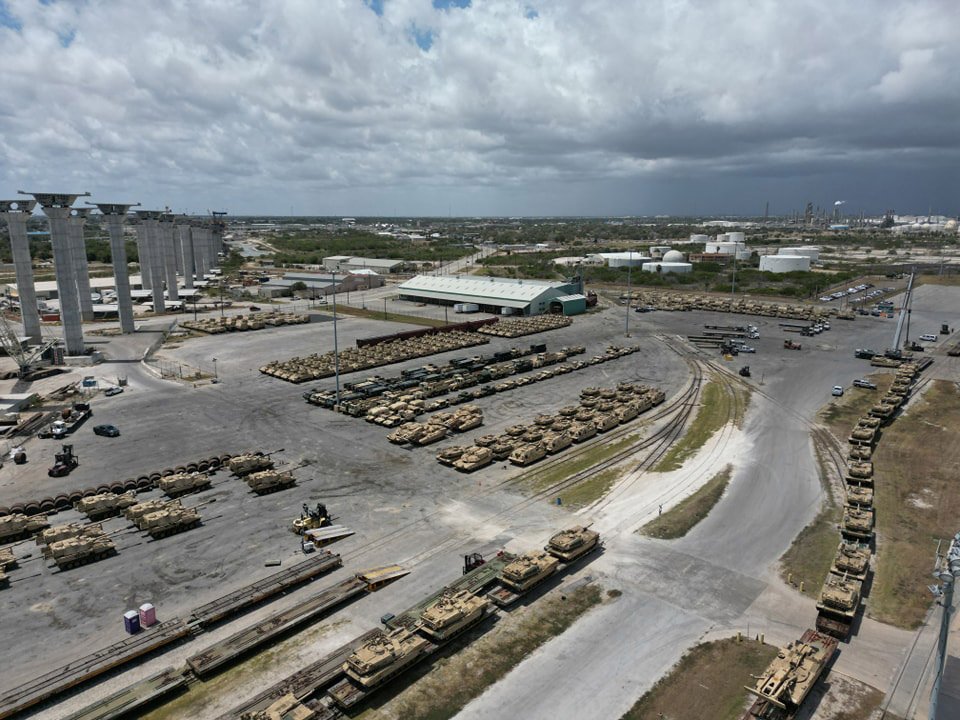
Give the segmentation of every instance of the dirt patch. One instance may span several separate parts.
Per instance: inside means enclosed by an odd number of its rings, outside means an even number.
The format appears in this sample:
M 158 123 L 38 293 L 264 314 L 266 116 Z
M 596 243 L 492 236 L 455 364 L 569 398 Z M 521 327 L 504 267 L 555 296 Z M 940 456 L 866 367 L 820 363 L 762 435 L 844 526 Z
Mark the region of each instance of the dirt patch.
M 932 602 L 928 588 L 936 540 L 951 537 L 956 531 L 956 520 L 960 515 L 960 393 L 955 383 L 938 380 L 929 385 L 921 398 L 915 398 L 906 412 L 884 431 L 884 436 L 874 453 L 877 530 L 877 558 L 876 571 L 867 608 L 871 618 L 913 630 L 921 624 Z
M 830 430 L 841 443 L 846 444 L 851 430 L 857 423 L 860 417 L 867 415 L 870 408 L 880 400 L 892 384 L 895 375 L 890 372 L 876 372 L 865 377 L 878 386 L 873 390 L 854 387 L 847 388 L 843 396 L 833 398 L 819 413 L 819 418 Z
M 685 536 L 694 526 L 705 518 L 723 495 L 729 483 L 733 466 L 727 465 L 724 469 L 712 477 L 705 485 L 664 514 L 659 516 L 639 530 L 640 533 L 659 539 L 673 539 Z
M 443 720 L 453 717 L 469 702 L 499 680 L 531 653 L 552 638 L 562 633 L 592 607 L 602 602 L 601 587 L 592 584 L 581 586 L 565 594 L 554 592 L 527 608 L 519 608 L 500 620 L 494 629 L 455 654 L 437 661 L 427 674 L 378 706 L 369 708 L 357 717 L 365 720 L 405 720 L 413 718 Z
M 852 678 L 834 673 L 829 673 L 813 690 L 807 701 L 797 716 L 797 720 L 880 720 L 882 715 L 881 704 L 884 698 L 883 692 Z M 888 713 L 885 720 L 894 720 Z
M 748 702 L 748 694 L 743 685 L 750 683 L 750 676 L 759 674 L 777 654 L 779 648 L 746 639 L 741 642 L 732 638 L 696 645 L 650 690 L 642 696 L 620 720 L 655 720 L 660 717 L 675 720 L 735 720 L 741 716 Z
M 693 420 L 682 437 L 653 469 L 657 472 L 669 472 L 680 468 L 686 459 L 692 456 L 718 431 L 729 422 L 733 422 L 737 427 L 741 427 L 751 395 L 749 387 L 737 382 L 731 382 L 727 386 L 716 380 L 710 380 L 702 390 L 699 407 Z

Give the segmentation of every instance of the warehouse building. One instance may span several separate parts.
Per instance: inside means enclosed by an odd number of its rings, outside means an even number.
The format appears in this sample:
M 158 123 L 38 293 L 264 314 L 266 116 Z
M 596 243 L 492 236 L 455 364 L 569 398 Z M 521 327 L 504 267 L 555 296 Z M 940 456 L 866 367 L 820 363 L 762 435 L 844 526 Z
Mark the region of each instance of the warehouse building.
M 343 293 L 361 291 L 383 286 L 384 278 L 372 271 L 359 271 L 355 273 L 349 273 L 342 275 L 334 275 L 295 272 L 287 273 L 281 278 L 273 278 L 257 287 L 258 294 L 264 297 L 278 297 L 289 296 L 294 293 L 293 286 L 300 287 L 299 282 L 306 286 L 305 294 L 311 297 L 319 297 L 334 293 Z
M 348 272 L 367 269 L 386 274 L 399 272 L 406 263 L 402 260 L 392 259 L 359 257 L 355 256 L 336 255 L 323 258 L 323 265 L 326 270 L 333 272 Z
M 448 306 L 463 304 L 477 305 L 482 312 L 510 315 L 537 315 L 551 313 L 570 315 L 582 313 L 586 308 L 586 300 L 579 282 L 565 282 L 473 276 L 456 277 L 419 275 L 398 286 L 399 299 Z

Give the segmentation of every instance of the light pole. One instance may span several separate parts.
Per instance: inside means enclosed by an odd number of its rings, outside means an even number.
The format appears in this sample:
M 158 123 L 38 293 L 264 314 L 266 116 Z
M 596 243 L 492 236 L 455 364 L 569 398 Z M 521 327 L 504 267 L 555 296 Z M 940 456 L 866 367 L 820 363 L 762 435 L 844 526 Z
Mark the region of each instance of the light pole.
M 223 291 L 223 280 L 221 277 L 219 280 L 219 295 L 221 316 L 222 320 L 224 318 L 224 314 Z
M 214 382 L 218 382 L 217 363 L 217 358 L 212 358 L 213 367 L 214 371 Z
M 334 345 L 335 393 L 335 401 L 338 411 L 340 404 L 340 389 L 339 366 L 338 338 L 337 329 L 337 315 L 336 294 L 337 290 L 336 277 L 336 271 L 332 271 L 333 285 L 333 323 Z
M 628 252 L 628 276 L 627 295 L 625 321 L 625 337 L 630 337 L 629 327 L 632 293 L 631 289 L 632 285 L 632 252 Z
M 960 575 L 960 532 L 958 532 L 951 542 L 946 556 L 942 562 L 938 559 L 938 566 L 933 575 L 942 582 L 942 586 L 939 590 L 943 609 L 937 649 L 935 669 L 935 677 L 931 692 L 929 715 L 929 720 L 936 720 L 938 698 L 947 650 L 947 644 L 952 611 L 953 594 L 955 581 Z

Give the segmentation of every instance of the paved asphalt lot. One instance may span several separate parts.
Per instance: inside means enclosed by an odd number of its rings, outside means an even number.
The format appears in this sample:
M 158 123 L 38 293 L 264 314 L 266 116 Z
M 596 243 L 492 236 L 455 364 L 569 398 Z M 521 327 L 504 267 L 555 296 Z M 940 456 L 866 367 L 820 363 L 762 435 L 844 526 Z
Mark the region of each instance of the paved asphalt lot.
M 285 448 L 284 461 L 309 464 L 296 471 L 299 487 L 260 498 L 246 491 L 246 484 L 218 473 L 213 490 L 186 498 L 186 504 L 217 498 L 202 509 L 202 528 L 153 543 L 134 533 L 118 535 L 119 556 L 64 573 L 42 567 L 32 544 L 18 545 L 19 554 L 33 553 L 0 596 L 6 656 L 19 659 L 4 669 L 2 689 L 122 637 L 122 612 L 149 600 L 166 619 L 269 573 L 265 561 L 297 559 L 297 539 L 287 528 L 302 502 L 324 501 L 356 535 L 331 547 L 346 559 L 329 583 L 372 565 L 407 561 L 415 571 L 405 579 L 332 616 L 329 631 L 296 657 L 278 658 L 263 678 L 264 684 L 296 670 L 303 657 L 316 657 L 459 574 L 463 552 L 532 548 L 573 519 L 566 511 L 544 503 L 524 504 L 515 492 L 494 485 L 514 471 L 499 464 L 467 477 L 437 464 L 430 449 L 405 450 L 388 444 L 385 429 L 308 405 L 300 397 L 309 388 L 332 386 L 331 380 L 295 386 L 261 375 L 256 369 L 267 360 L 332 349 L 332 322 L 191 340 L 161 353 L 166 358 L 204 367 L 215 357 L 221 382 L 197 387 L 160 380 L 136 361 L 155 336 L 147 331 L 102 345 L 111 361 L 96 369 L 101 375 L 126 374 L 131 386 L 122 396 L 94 400 L 95 420 L 72 438 L 82 465 L 68 478 L 52 480 L 45 476 L 57 443 L 33 439 L 27 445 L 31 463 L 0 468 L 0 505 L 137 475 L 226 451 Z M 597 717 L 617 717 L 700 636 L 760 622 L 771 640 L 787 642 L 813 623 L 815 609 L 776 580 L 775 561 L 818 508 L 821 496 L 808 433 L 810 418 L 829 397 L 830 387 L 870 372 L 869 365 L 852 357 L 854 346 L 887 347 L 894 320 L 835 321 L 831 331 L 803 340 L 803 351 L 784 351 L 775 318 L 740 318 L 761 326 L 756 354 L 731 363 L 731 371 L 750 363 L 757 392 L 743 431 L 731 489 L 708 519 L 683 540 L 661 543 L 636 536 L 631 530 L 657 511 L 656 476 L 637 482 L 638 503 L 630 512 L 599 509 L 589 518 L 608 531 L 606 552 L 581 571 L 625 592 L 539 651 L 464 711 L 464 716 L 568 717 L 588 699 Z M 466 438 L 498 429 L 574 401 L 580 388 L 625 379 L 658 384 L 670 395 L 683 390 L 688 368 L 653 335 L 700 333 L 703 324 L 731 324 L 736 316 L 702 313 L 652 313 L 631 316 L 631 341 L 644 347 L 641 353 L 478 401 L 487 423 Z M 623 339 L 623 308 L 577 319 L 569 328 L 413 361 L 356 374 L 390 374 L 427 362 L 540 341 L 552 348 L 585 343 L 589 355 Z M 865 622 L 856 641 L 845 647 L 837 666 L 885 691 L 914 636 Z M 317 587 L 300 590 L 223 628 L 69 698 L 55 710 L 59 715 L 193 654 L 199 647 L 251 620 L 314 592 Z M 917 293 L 912 323 L 917 335 L 960 317 L 960 293 L 926 286 Z M 337 324 L 340 343 L 397 330 L 397 325 L 348 317 Z M 93 436 L 92 423 L 116 423 L 124 434 L 116 439 Z M 576 667 L 588 674 L 575 686 L 546 681 Z M 937 356 L 936 374 L 952 374 L 955 359 Z M 80 519 L 72 510 L 53 517 L 57 523 Z M 727 462 L 722 445 L 715 451 L 717 469 Z M 221 711 L 243 698 L 224 699 Z M 124 527 L 122 520 L 112 520 L 107 529 Z

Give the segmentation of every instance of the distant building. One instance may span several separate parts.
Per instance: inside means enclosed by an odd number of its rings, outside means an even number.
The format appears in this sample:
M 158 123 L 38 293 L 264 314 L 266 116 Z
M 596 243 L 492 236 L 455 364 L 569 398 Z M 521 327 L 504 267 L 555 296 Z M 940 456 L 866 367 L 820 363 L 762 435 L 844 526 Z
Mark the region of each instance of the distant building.
M 332 274 L 295 272 L 287 273 L 281 278 L 274 278 L 256 288 L 258 294 L 264 297 L 278 297 L 289 296 L 293 294 L 292 287 L 298 283 L 303 283 L 306 287 L 306 295 L 313 297 L 325 296 L 334 292 L 341 293 L 360 291 L 383 286 L 384 278 L 372 271 L 362 272 L 337 274 L 335 278 Z
M 585 310 L 586 297 L 582 293 L 582 288 L 576 283 L 477 276 L 467 276 L 461 277 L 419 275 L 398 286 L 399 299 L 448 306 L 459 304 L 475 304 L 485 313 L 535 315 L 549 313 L 576 314 Z
M 402 260 L 393 259 L 371 258 L 352 256 L 336 255 L 323 258 L 323 267 L 330 272 L 349 272 L 355 270 L 370 269 L 380 273 L 392 273 L 399 272 L 406 263 Z

